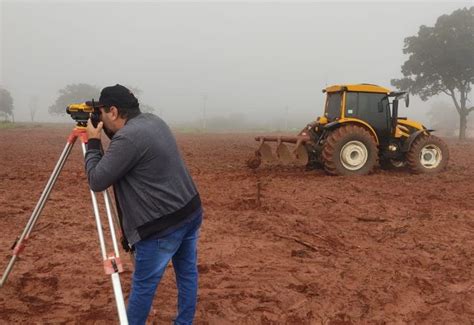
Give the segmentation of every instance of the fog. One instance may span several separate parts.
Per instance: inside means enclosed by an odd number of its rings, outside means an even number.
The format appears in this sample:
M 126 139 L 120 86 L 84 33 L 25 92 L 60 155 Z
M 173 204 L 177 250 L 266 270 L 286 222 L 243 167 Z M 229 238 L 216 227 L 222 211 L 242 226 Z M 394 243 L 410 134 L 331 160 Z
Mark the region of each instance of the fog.
M 88 83 L 101 88 L 119 83 L 141 89 L 140 102 L 151 106 L 171 124 L 199 123 L 204 119 L 234 116 L 263 123 L 288 120 L 288 125 L 303 125 L 321 114 L 324 98 L 321 89 L 328 85 L 347 83 L 372 83 L 391 88 L 390 79 L 401 77 L 401 66 L 407 58 L 402 52 L 404 38 L 417 34 L 420 25 L 433 26 L 439 16 L 470 5 L 470 1 L 450 2 L 283 2 L 276 3 L 212 2 L 82 2 L 78 1 L 48 2 L 29 2 L 3 1 L 0 8 L 1 28 L 1 51 L 0 84 L 12 94 L 15 107 L 14 112 L 16 121 L 30 121 L 28 102 L 37 95 L 40 108 L 35 121 L 68 121 L 48 115 L 47 110 L 58 96 L 58 90 L 71 83 Z M 424 102 L 412 96 L 410 106 L 399 113 L 430 124 L 426 112 L 437 98 Z

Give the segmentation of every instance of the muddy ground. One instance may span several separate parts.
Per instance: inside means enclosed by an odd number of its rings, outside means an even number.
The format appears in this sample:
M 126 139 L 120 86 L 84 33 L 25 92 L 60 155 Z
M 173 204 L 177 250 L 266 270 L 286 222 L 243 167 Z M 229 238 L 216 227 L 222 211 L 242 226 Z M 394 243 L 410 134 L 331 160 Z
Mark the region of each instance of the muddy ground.
M 321 170 L 307 171 L 300 167 L 264 167 L 252 173 L 244 164 L 255 145 L 252 134 L 178 134 L 177 138 L 184 157 L 201 193 L 205 210 L 199 250 L 200 288 L 196 324 L 352 324 L 365 323 L 468 324 L 474 322 L 474 287 L 473 272 L 474 252 L 474 142 L 449 141 L 451 156 L 448 171 L 438 175 L 411 175 L 405 171 L 377 171 L 374 175 L 348 178 L 326 176 Z M 0 323 L 109 323 L 117 318 L 110 277 L 103 272 L 93 214 L 83 168 L 81 148 L 76 145 L 33 232 L 33 236 L 15 266 L 5 286 L 0 289 Z M 65 144 L 70 127 L 55 127 L 0 129 L 0 273 L 4 270 L 10 258 L 10 245 L 23 229 Z M 176 296 L 173 270 L 170 266 L 159 288 L 150 323 L 170 324 L 174 315 Z M 124 256 L 126 271 L 120 275 L 124 294 L 128 296 L 132 266 L 128 256 Z M 256 197 L 259 186 L 262 196 Z

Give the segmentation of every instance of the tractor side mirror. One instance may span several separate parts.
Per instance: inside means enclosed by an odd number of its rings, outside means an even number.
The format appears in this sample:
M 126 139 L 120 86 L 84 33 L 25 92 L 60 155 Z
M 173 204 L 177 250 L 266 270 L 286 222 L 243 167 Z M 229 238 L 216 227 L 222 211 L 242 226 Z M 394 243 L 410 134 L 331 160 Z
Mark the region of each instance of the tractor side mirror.
M 408 107 L 409 105 L 409 93 L 407 92 L 405 96 L 405 107 Z
M 384 108 L 383 101 L 379 101 L 378 104 L 378 112 L 381 113 L 383 112 Z

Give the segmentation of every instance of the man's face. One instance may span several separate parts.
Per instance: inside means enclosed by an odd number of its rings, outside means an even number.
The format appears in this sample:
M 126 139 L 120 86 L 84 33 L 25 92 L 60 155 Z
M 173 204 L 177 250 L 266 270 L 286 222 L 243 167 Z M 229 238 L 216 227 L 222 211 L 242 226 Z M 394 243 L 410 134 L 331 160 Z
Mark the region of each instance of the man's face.
M 107 132 L 114 133 L 116 132 L 115 125 L 115 119 L 116 121 L 118 110 L 113 106 L 109 109 L 108 113 L 104 108 L 100 108 L 100 119 L 103 123 L 104 124 L 104 128 Z
M 100 108 L 101 116 L 100 118 L 103 123 L 104 132 L 106 133 L 109 138 L 110 138 L 121 128 L 125 125 L 126 121 L 127 120 L 123 118 L 119 115 L 119 111 L 116 106 L 111 106 L 107 113 L 104 108 Z

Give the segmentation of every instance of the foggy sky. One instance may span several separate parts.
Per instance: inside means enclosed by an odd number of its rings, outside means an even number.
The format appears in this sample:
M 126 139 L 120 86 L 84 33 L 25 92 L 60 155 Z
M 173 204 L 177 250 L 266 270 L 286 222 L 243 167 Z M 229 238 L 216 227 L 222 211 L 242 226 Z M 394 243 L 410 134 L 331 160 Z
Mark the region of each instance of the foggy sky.
M 16 120 L 29 120 L 28 102 L 31 96 L 38 96 L 42 114 L 36 118 L 42 121 L 52 120 L 46 109 L 54 103 L 60 89 L 71 83 L 89 83 L 100 88 L 119 83 L 142 89 L 139 100 L 162 111 L 165 119 L 172 124 L 201 118 L 205 101 L 207 117 L 241 113 L 254 119 L 284 118 L 286 106 L 292 119 L 309 121 L 321 114 L 324 97 L 320 90 L 327 85 L 345 83 L 372 83 L 391 88 L 390 79 L 402 77 L 400 67 L 407 58 L 402 52 L 404 38 L 417 34 L 420 25 L 433 26 L 439 16 L 469 5 L 469 1 L 451 2 L 334 2 L 296 3 L 192 2 L 188 3 L 140 2 L 24 2 L 4 1 L 0 3 L 1 37 L 0 84 L 12 93 Z M 436 99 L 424 102 L 412 97 L 409 109 L 399 112 L 428 124 L 427 109 Z M 446 96 L 443 101 L 452 105 Z

